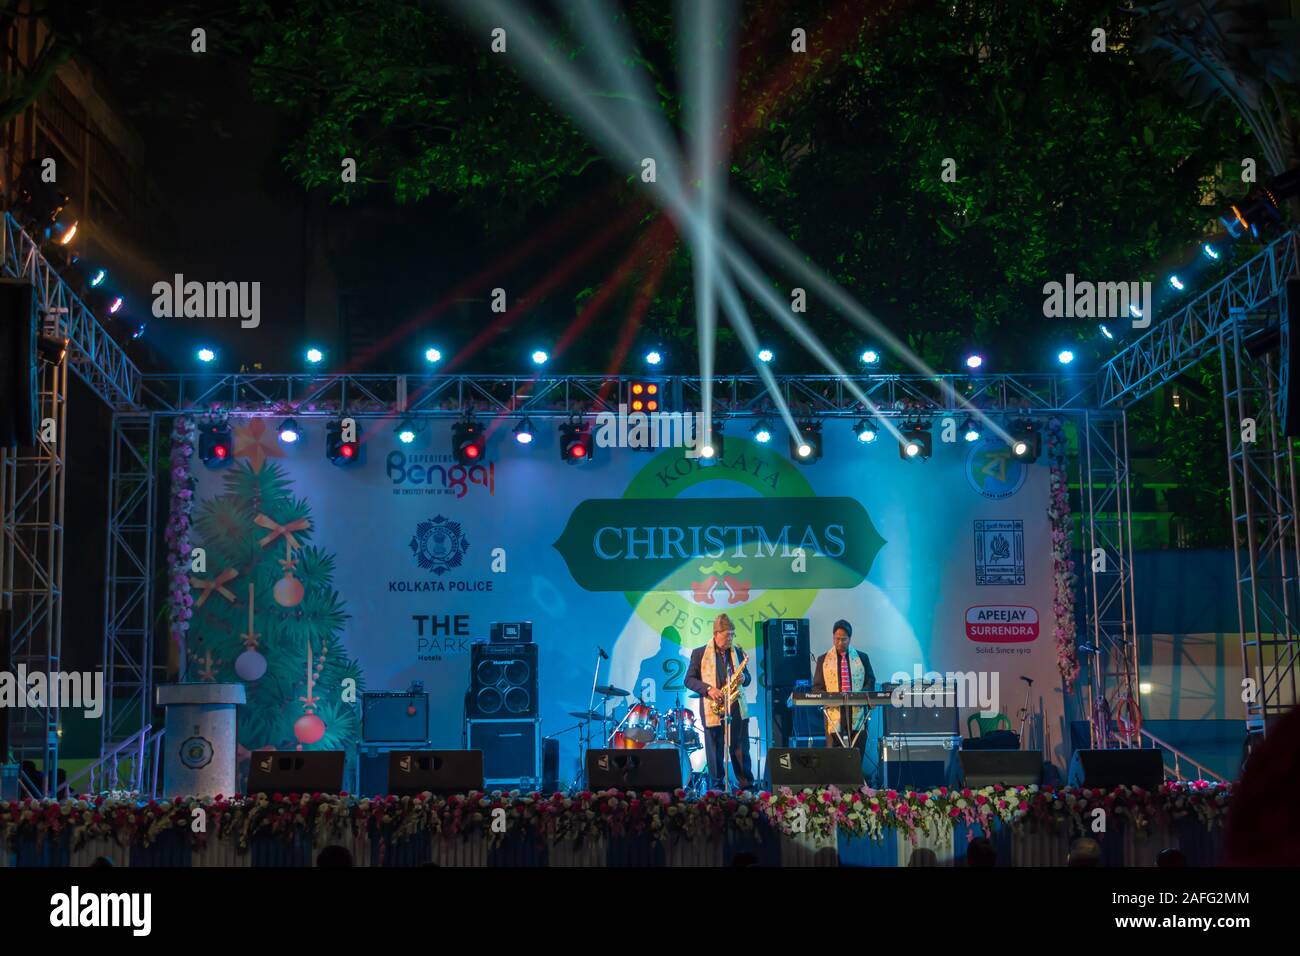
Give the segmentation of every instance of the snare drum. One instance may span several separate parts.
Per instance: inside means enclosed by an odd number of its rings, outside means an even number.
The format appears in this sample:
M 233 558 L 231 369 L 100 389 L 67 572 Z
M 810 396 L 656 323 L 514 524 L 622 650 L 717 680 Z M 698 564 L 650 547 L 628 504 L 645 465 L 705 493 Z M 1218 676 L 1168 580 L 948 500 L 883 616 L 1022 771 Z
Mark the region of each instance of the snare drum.
M 629 715 L 624 724 L 624 733 L 627 738 L 643 744 L 656 739 L 659 722 L 659 717 L 653 705 L 642 703 L 637 703 L 631 707 Z

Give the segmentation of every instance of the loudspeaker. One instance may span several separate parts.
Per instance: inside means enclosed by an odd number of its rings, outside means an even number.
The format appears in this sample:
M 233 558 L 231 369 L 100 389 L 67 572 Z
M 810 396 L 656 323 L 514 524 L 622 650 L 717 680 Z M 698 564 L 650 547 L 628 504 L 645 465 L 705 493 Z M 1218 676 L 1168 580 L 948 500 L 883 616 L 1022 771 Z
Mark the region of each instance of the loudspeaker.
M 958 755 L 965 786 L 974 789 L 1000 784 L 1010 786 L 1041 785 L 1043 757 L 1041 753 L 1036 751 L 1002 750 L 967 751 L 961 750 Z
M 1097 750 L 1084 749 L 1075 752 L 1068 773 L 1068 785 L 1073 786 L 1108 788 L 1120 786 L 1139 786 L 1145 789 L 1157 789 L 1163 781 L 1164 773 L 1162 752 L 1156 749 L 1144 750 L 1129 749 Z
M 550 738 L 543 741 L 543 768 L 541 789 L 543 793 L 552 794 L 560 790 L 559 773 L 559 739 Z
M 387 769 L 388 773 L 387 792 L 394 795 L 416 795 L 425 791 L 440 794 L 461 794 L 473 790 L 482 791 L 484 787 L 484 765 L 482 752 L 474 750 L 424 750 L 420 751 L 392 751 L 388 753 Z
M 758 641 L 762 647 L 762 685 L 769 691 L 763 696 L 768 747 L 788 747 L 796 735 L 795 718 L 784 704 L 799 682 L 809 682 L 811 669 L 809 619 L 770 619 L 759 622 L 756 628 Z
M 680 758 L 677 748 L 635 750 L 613 749 L 589 749 L 587 756 L 587 770 L 588 788 L 593 791 L 612 789 L 671 791 L 683 786 Z
M 1283 435 L 1291 438 L 1300 437 L 1300 342 L 1296 341 L 1300 333 L 1300 279 L 1290 278 L 1285 281 L 1280 307 L 1283 311 L 1280 319 L 1287 325 L 1286 348 L 1279 358 L 1284 386 L 1278 398 L 1280 423 Z
M 343 788 L 345 756 L 344 751 L 272 751 L 254 753 L 251 760 L 246 791 L 250 795 L 275 792 L 286 793 L 320 793 L 338 794 Z
M 913 685 L 914 689 L 908 689 L 902 693 L 901 706 L 884 707 L 883 730 L 884 735 L 915 734 L 950 734 L 961 737 L 959 726 L 959 709 L 956 705 L 956 688 L 952 685 Z
M 467 745 L 469 749 L 481 751 L 483 755 L 485 781 L 489 784 L 507 784 L 519 787 L 521 780 L 539 781 L 542 777 L 540 735 L 540 722 L 536 720 L 469 720 L 467 728 Z
M 505 719 L 534 718 L 538 717 L 538 645 L 531 643 L 473 643 L 470 649 L 470 690 L 466 704 L 468 717 L 472 719 L 485 718 Z
M 766 765 L 772 786 L 859 786 L 863 783 L 862 754 L 855 748 L 775 748 L 769 748 Z
M 364 693 L 362 697 L 362 741 L 366 743 L 413 742 L 425 742 L 429 740 L 428 714 L 429 698 L 428 693 Z
M 0 448 L 31 447 L 36 443 L 37 385 L 37 335 L 33 310 L 33 290 L 30 281 L 23 279 L 1 279 L 0 284 Z

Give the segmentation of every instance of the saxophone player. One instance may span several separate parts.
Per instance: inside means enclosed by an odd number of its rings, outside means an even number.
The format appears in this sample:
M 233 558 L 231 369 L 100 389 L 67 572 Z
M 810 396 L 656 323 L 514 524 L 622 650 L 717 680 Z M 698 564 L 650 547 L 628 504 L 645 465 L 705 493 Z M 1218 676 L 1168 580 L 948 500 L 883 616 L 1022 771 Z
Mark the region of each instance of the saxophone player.
M 726 788 L 727 721 L 723 719 L 727 695 L 724 689 L 730 685 L 737 689 L 730 710 L 730 760 L 738 787 L 746 790 L 754 786 L 749 751 L 748 716 L 743 695 L 738 689 L 749 686 L 751 679 L 746 658 L 741 660 L 734 645 L 735 627 L 727 614 L 720 614 L 715 618 L 712 641 L 692 652 L 690 663 L 684 682 L 687 687 L 701 696 L 707 762 L 710 789 L 722 790 Z

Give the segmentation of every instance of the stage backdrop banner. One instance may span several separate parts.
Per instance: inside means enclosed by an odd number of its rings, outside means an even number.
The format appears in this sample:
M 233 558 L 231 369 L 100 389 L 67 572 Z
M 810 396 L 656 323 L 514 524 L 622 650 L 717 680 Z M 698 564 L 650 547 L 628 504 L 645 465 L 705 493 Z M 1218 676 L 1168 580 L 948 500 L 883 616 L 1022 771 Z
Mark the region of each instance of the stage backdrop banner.
M 463 747 L 471 642 L 487 640 L 491 622 L 530 621 L 538 648 L 542 733 L 561 739 L 561 782 L 572 779 L 580 759 L 574 713 L 588 710 L 593 683 L 617 685 L 660 710 L 700 707 L 682 684 L 691 650 L 709 640 L 714 616 L 725 611 L 760 674 L 756 627 L 765 618 L 810 618 L 814 655 L 828 650 L 837 618 L 853 623 L 853 646 L 868 654 L 878 681 L 916 672 L 981 672 L 997 679 L 997 707 L 1018 728 L 1025 708 L 1030 746 L 1062 765 L 1062 695 L 1053 638 L 1048 465 L 1016 462 L 998 441 L 935 443 L 931 461 L 903 461 L 889 437 L 862 445 L 846 423 L 826 423 L 823 459 L 805 466 L 791 461 L 784 442 L 762 445 L 730 433 L 718 461 L 687 458 L 681 448 L 646 451 L 597 447 L 594 461 L 572 466 L 560 460 L 558 431 L 543 426 L 528 447 L 510 440 L 510 422 L 490 425 L 487 461 L 462 467 L 450 456 L 450 424 L 433 423 L 410 446 L 399 443 L 390 424 L 362 421 L 361 460 L 340 467 L 326 459 L 323 423 L 311 422 L 296 445 L 281 445 L 269 419 L 233 417 L 234 459 L 226 469 L 196 463 L 195 546 L 204 549 L 205 564 L 190 577 L 196 600 L 189 637 L 190 680 L 244 681 L 250 697 L 238 723 L 241 755 L 257 749 L 355 748 L 361 724 L 347 690 L 395 691 L 421 680 L 431 696 L 430 741 L 437 748 Z M 747 688 L 755 769 L 761 774 L 766 732 L 757 679 Z M 875 716 L 867 758 L 874 764 L 881 720 Z M 623 701 L 595 701 L 621 716 Z

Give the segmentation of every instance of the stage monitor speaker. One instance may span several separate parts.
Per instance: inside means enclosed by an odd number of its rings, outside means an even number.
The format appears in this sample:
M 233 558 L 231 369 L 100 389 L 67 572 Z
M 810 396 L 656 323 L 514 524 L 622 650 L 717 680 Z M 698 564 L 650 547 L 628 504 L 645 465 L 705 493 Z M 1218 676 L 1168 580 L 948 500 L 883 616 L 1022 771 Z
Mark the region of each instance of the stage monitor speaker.
M 1285 386 L 1278 398 L 1282 433 L 1287 437 L 1300 437 L 1300 342 L 1296 341 L 1300 333 L 1300 278 L 1288 278 L 1285 283 L 1280 308 L 1284 310 L 1281 317 L 1287 328 L 1285 340 L 1287 347 L 1279 359 L 1285 376 L 1284 382 Z
M 249 795 L 264 793 L 320 793 L 337 794 L 343 789 L 345 755 L 343 751 L 259 751 L 254 753 L 251 760 L 246 791 Z
M 468 718 L 508 719 L 536 718 L 538 714 L 538 645 L 531 643 L 473 643 L 470 649 L 470 690 L 466 705 Z
M 962 749 L 958 754 L 965 787 L 976 789 L 1000 784 L 1006 786 L 1019 786 L 1040 785 L 1042 781 L 1042 754 L 1037 751 L 999 750 L 980 750 L 968 752 Z
M 811 672 L 809 619 L 767 619 L 759 623 L 759 636 L 763 649 L 764 686 L 771 688 L 793 688 L 798 680 L 809 680 Z
M 485 783 L 483 753 L 475 750 L 422 750 L 418 751 L 392 751 L 388 753 L 387 769 L 388 773 L 387 792 L 399 796 L 413 796 L 427 791 L 437 794 L 461 794 L 471 791 L 482 791 Z
M 612 789 L 643 791 L 672 791 L 683 786 L 681 762 L 677 748 L 635 750 L 617 749 L 593 749 L 588 751 L 587 758 L 588 789 L 594 791 Z
M 559 761 L 560 743 L 558 739 L 552 738 L 543 739 L 543 768 L 541 789 L 544 794 L 552 794 L 560 790 L 559 769 Z
M 847 786 L 858 787 L 863 783 L 862 754 L 855 748 L 775 748 L 769 748 L 766 765 L 772 786 Z
M 883 730 L 884 735 L 917 734 L 951 734 L 960 737 L 959 720 L 959 709 L 956 705 L 956 686 L 950 685 L 917 685 L 902 692 L 901 705 L 884 707 Z
M 469 749 L 481 751 L 483 755 L 485 781 L 489 784 L 520 786 L 521 781 L 535 781 L 540 783 L 543 776 L 541 762 L 540 721 L 531 719 L 511 720 L 474 719 L 467 722 L 467 745 Z
M 429 695 L 425 693 L 364 693 L 362 697 L 362 741 L 366 743 L 408 743 L 427 742 L 429 738 Z
M 1136 786 L 1152 790 L 1158 788 L 1164 780 L 1164 772 L 1162 751 L 1155 749 L 1144 750 L 1130 749 L 1096 750 L 1087 749 L 1075 751 L 1068 773 L 1068 785 L 1107 789 L 1119 786 Z
M 36 444 L 37 384 L 38 380 L 35 317 L 33 311 L 33 289 L 30 281 L 25 279 L 0 279 L 0 448 L 31 447 Z

